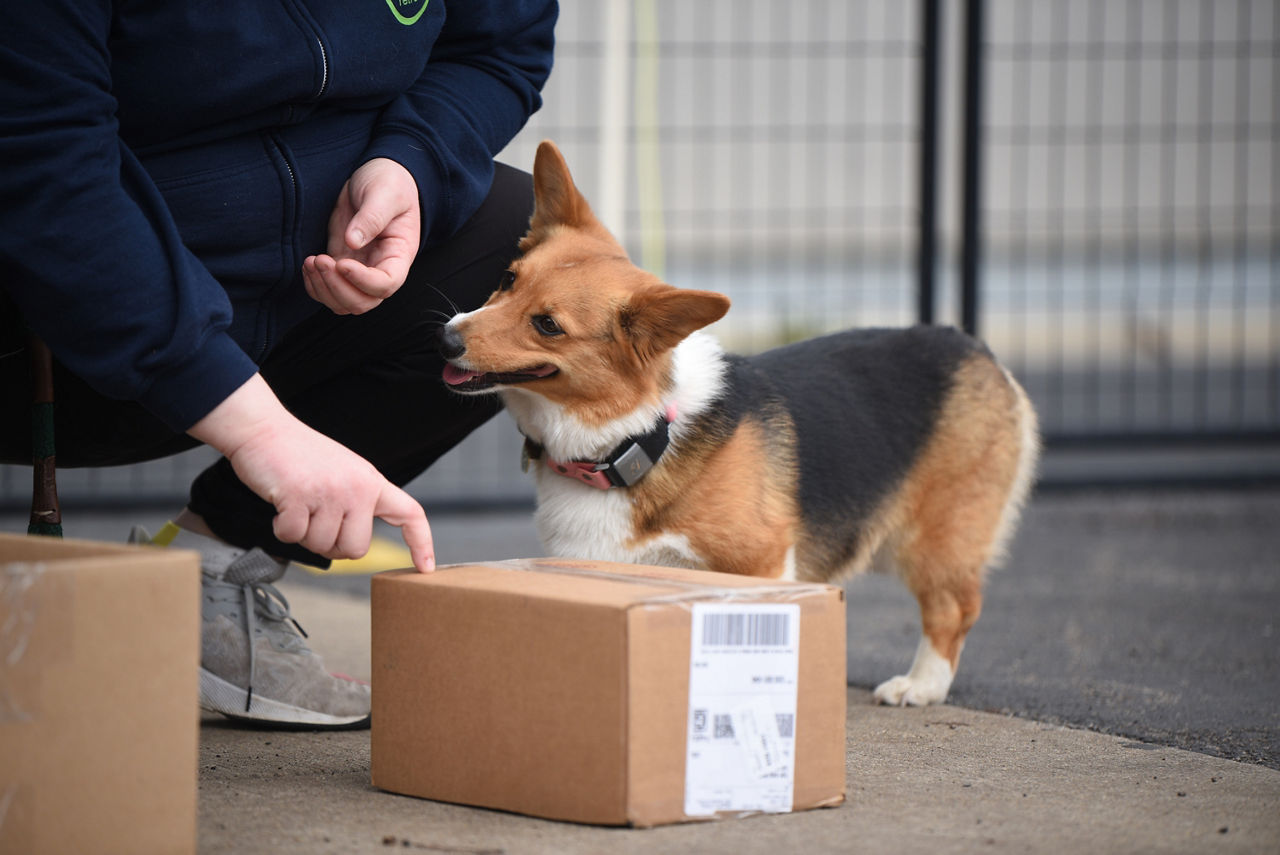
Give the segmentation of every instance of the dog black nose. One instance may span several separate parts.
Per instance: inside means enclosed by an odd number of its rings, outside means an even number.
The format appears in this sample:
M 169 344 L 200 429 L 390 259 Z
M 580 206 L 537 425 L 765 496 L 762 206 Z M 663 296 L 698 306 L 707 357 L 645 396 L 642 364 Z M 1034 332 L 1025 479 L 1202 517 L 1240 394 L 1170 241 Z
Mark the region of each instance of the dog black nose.
M 438 343 L 439 351 L 445 359 L 453 359 L 462 355 L 466 349 L 462 336 L 452 326 L 446 325 L 440 328 L 438 336 Z

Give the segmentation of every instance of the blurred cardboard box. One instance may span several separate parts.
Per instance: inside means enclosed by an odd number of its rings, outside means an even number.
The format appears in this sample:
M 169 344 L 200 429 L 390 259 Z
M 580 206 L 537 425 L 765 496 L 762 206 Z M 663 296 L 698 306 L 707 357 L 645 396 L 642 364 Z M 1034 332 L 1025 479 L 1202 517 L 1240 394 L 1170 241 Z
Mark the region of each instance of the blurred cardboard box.
M 0 534 L 0 853 L 191 853 L 196 849 L 196 802 L 198 757 L 199 569 L 197 553 Z
M 684 570 L 545 558 L 445 567 L 430 575 L 398 570 L 372 579 L 372 780 L 378 788 L 409 795 L 584 823 L 642 826 L 751 813 L 795 811 L 842 803 L 845 783 L 845 603 L 840 588 Z

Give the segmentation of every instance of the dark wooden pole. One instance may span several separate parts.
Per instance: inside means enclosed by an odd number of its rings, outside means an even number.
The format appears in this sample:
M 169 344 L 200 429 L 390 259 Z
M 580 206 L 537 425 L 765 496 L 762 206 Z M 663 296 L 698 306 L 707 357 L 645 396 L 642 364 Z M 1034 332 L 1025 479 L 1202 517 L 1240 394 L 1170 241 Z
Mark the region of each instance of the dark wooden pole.
M 28 529 L 29 534 L 62 537 L 61 514 L 57 495 L 53 411 L 54 402 L 52 362 L 51 352 L 45 343 L 34 334 L 29 336 L 28 343 L 33 389 L 33 400 L 31 412 L 33 481 L 32 506 Z

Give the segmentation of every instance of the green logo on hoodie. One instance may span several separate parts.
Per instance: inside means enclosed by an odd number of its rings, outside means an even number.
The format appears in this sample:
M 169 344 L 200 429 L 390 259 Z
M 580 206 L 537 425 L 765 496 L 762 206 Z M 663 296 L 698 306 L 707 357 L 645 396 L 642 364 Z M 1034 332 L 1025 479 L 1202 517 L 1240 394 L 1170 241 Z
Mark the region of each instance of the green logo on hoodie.
M 385 0 L 395 17 L 401 24 L 411 25 L 417 22 L 427 7 L 429 0 Z

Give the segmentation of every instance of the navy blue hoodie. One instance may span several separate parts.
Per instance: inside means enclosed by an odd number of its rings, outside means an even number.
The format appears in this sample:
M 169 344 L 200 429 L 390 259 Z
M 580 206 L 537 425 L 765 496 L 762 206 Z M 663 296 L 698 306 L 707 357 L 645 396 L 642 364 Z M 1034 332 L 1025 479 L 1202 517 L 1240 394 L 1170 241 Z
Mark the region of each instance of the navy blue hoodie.
M 343 183 L 360 164 L 375 157 L 391 157 L 413 173 L 421 198 L 423 247 L 450 236 L 482 202 L 492 178 L 492 159 L 540 105 L 539 92 L 551 68 L 556 4 L 545 0 L 226 0 L 204 4 L 167 0 L 35 0 L 5 3 L 0 14 L 0 285 L 63 364 L 107 396 L 138 401 L 176 430 L 186 430 L 243 383 L 286 330 L 320 306 L 304 293 L 301 260 L 326 249 L 328 217 Z

